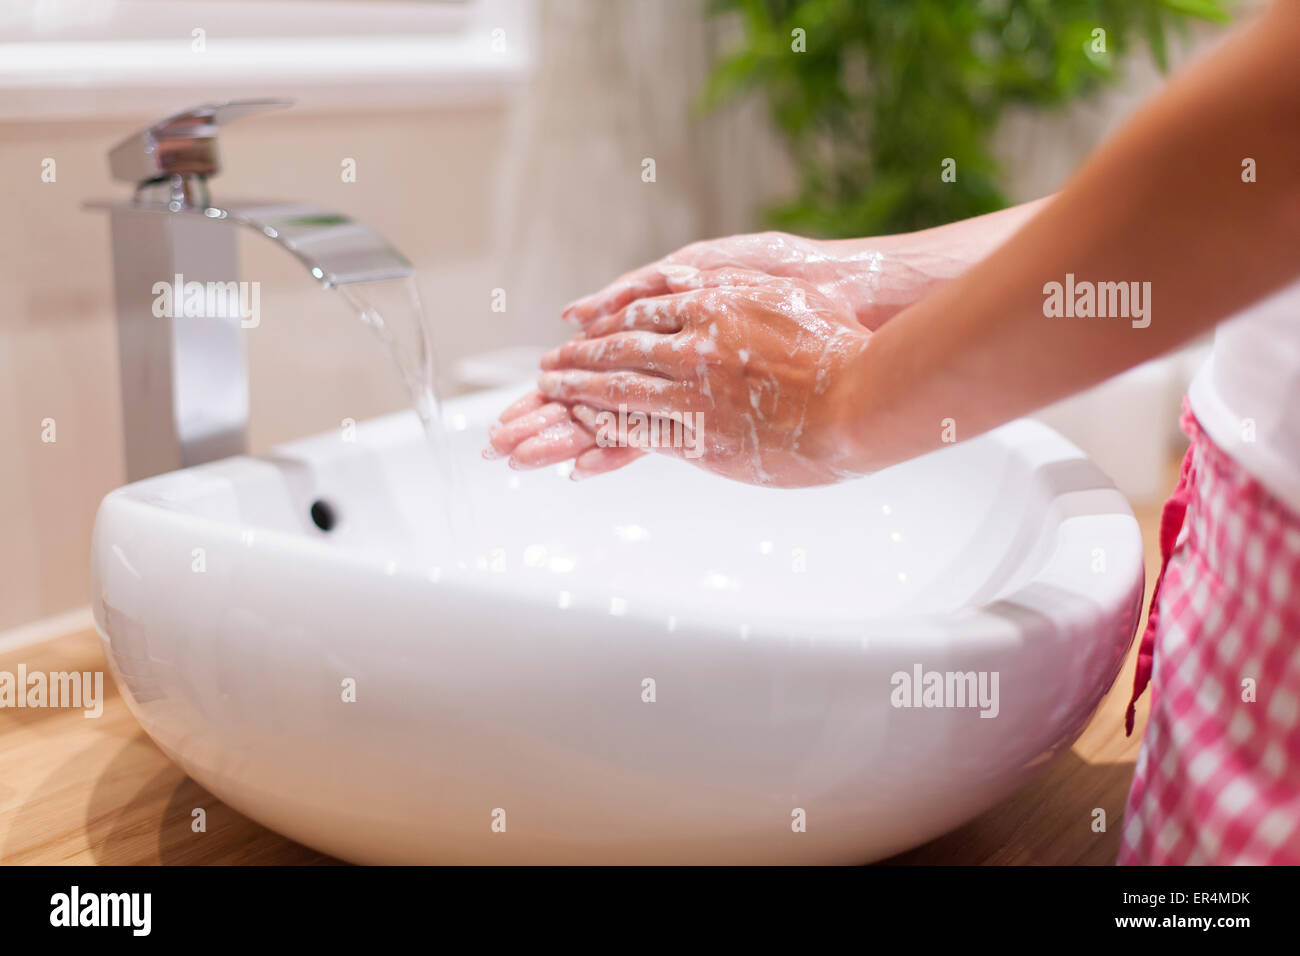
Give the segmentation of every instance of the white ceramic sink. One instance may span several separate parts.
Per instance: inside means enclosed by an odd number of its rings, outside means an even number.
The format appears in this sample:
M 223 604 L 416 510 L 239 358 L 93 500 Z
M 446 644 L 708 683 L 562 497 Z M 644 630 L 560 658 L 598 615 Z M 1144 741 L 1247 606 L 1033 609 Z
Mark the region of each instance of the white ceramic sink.
M 821 489 L 782 491 L 740 486 L 666 459 L 648 459 L 610 476 L 575 484 L 551 469 L 523 474 L 478 458 L 488 424 L 518 388 L 456 400 L 445 409 L 464 476 L 455 507 L 474 516 L 483 556 L 460 567 L 445 540 L 440 481 L 413 413 L 361 424 L 353 443 L 333 433 L 292 444 L 265 458 L 235 458 L 139 482 L 107 495 L 97 517 L 92 557 L 95 616 L 116 681 L 141 725 L 183 769 L 222 800 L 278 832 L 350 861 L 374 862 L 867 862 L 936 837 L 1004 798 L 1073 741 L 1116 676 L 1138 619 L 1143 574 L 1140 535 L 1126 502 L 1087 459 L 1047 427 L 1026 421 L 867 479 Z M 896 707 L 894 674 L 923 672 L 997 674 L 997 716 L 982 718 L 980 707 Z M 314 501 L 329 503 L 338 522 L 326 533 L 309 516 Z

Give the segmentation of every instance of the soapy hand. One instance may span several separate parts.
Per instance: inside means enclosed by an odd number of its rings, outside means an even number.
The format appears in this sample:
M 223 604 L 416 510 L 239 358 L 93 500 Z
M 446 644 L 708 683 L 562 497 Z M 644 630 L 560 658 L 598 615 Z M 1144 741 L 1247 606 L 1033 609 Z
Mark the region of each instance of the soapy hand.
M 933 278 L 908 264 L 905 256 L 888 256 L 881 250 L 897 241 L 885 238 L 875 243 L 817 241 L 785 233 L 771 231 L 702 241 L 691 244 L 655 262 L 621 276 L 601 291 L 573 302 L 561 313 L 564 320 L 585 327 L 622 309 L 636 299 L 666 295 L 669 291 L 665 266 L 689 266 L 701 271 L 739 269 L 803 280 L 853 314 L 871 330 L 918 297 L 917 287 Z
M 886 289 L 883 252 L 856 244 L 821 242 L 779 232 L 766 232 L 695 242 L 654 263 L 624 275 L 599 292 L 570 304 L 561 317 L 584 328 L 590 338 L 593 324 L 619 314 L 636 300 L 670 294 L 668 275 L 681 266 L 703 271 L 732 269 L 803 280 L 869 328 L 873 329 L 919 294 L 916 287 L 930 278 L 901 262 L 891 262 L 889 277 L 893 285 Z M 548 402 L 537 392 L 508 407 L 490 433 L 485 458 L 509 457 L 511 467 L 523 469 L 544 467 L 574 458 L 573 478 L 580 479 L 618 468 L 640 457 L 636 449 L 598 447 L 593 432 L 570 414 L 562 403 Z
M 854 474 L 846 393 L 851 365 L 871 335 L 841 299 L 827 295 L 809 281 L 732 267 L 701 271 L 685 264 L 662 264 L 653 288 L 648 273 L 636 284 L 639 293 L 611 312 L 621 293 L 587 318 L 584 335 L 545 355 L 538 389 L 551 404 L 538 397 L 527 402 L 520 430 L 541 426 L 534 443 L 547 434 L 545 451 L 594 448 L 604 453 L 647 449 L 681 458 L 724 476 L 749 483 L 789 487 L 829 483 Z M 508 443 L 509 420 L 494 432 L 493 447 Z M 532 449 L 513 448 L 513 458 L 527 458 Z M 563 418 L 568 406 L 577 422 Z
M 842 316 L 855 317 L 860 329 L 874 330 L 938 286 L 954 278 L 1028 215 L 1034 203 L 1008 211 L 925 232 L 863 240 L 818 241 L 778 232 L 757 233 L 693 243 L 652 264 L 626 274 L 602 290 L 570 305 L 562 312 L 565 319 L 581 327 L 587 337 L 609 334 L 636 301 L 653 301 L 673 293 L 670 277 L 680 268 L 711 273 L 728 270 L 805 283 Z M 513 468 L 534 468 L 559 463 L 571 449 L 577 453 L 573 478 L 581 478 L 619 467 L 638 457 L 624 449 L 597 446 L 593 432 L 570 414 L 566 426 L 562 403 L 548 404 L 535 396 L 521 406 L 512 407 L 491 434 L 487 457 L 509 456 Z
M 567 405 L 551 401 L 538 390 L 513 403 L 502 413 L 497 424 L 489 430 L 489 444 L 483 453 L 485 458 L 509 457 L 511 468 L 522 469 L 543 467 L 573 459 L 575 463 L 571 475 L 575 480 L 616 469 L 640 457 L 642 452 L 634 447 L 598 447 L 594 434 L 572 416 L 572 411 Z
M 900 312 L 956 277 L 1002 242 L 1049 200 L 1043 199 L 1003 211 L 915 233 L 864 239 L 817 241 L 775 231 L 693 243 L 652 264 L 622 276 L 607 287 L 566 307 L 562 316 L 583 328 L 585 335 L 606 334 L 628 306 L 639 300 L 654 300 L 672 293 L 670 278 L 675 267 L 688 267 L 708 272 L 731 269 L 802 282 L 814 288 L 824 302 L 855 318 L 862 328 L 873 331 Z M 625 449 L 596 446 L 593 433 L 570 414 L 570 428 L 557 428 L 564 420 L 559 402 L 544 414 L 504 427 L 508 419 L 537 411 L 548 403 L 534 395 L 522 408 L 512 406 L 491 436 L 487 457 L 509 456 L 512 467 L 527 468 L 559 463 L 568 449 L 581 449 L 572 477 L 579 478 L 621 466 L 636 458 Z M 539 432 L 550 429 L 544 441 L 529 441 Z M 537 426 L 532 432 L 526 426 L 530 421 Z

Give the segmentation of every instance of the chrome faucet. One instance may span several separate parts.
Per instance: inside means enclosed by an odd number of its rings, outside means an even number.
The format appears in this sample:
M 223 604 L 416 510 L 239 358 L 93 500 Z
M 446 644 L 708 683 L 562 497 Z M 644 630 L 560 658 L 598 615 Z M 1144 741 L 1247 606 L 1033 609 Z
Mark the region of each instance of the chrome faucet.
M 252 228 L 292 252 L 324 287 L 408 276 L 412 265 L 372 230 L 342 215 L 305 204 L 278 201 L 212 202 L 207 181 L 220 170 L 216 143 L 219 126 L 245 115 L 291 105 L 280 100 L 246 100 L 202 105 L 162 119 L 122 141 L 108 153 L 112 176 L 135 185 L 132 199 L 87 203 L 110 214 L 127 473 L 128 481 L 245 452 L 249 403 L 246 354 L 240 326 L 249 324 L 230 303 L 238 300 L 235 225 Z M 179 300 L 190 287 L 210 291 L 181 307 Z

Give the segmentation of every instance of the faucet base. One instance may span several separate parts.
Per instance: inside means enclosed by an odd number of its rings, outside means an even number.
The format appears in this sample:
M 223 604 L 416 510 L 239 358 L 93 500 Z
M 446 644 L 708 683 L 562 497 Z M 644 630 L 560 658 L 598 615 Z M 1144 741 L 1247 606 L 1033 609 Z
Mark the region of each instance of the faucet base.
M 126 204 L 110 206 L 121 387 L 128 481 L 245 452 L 248 411 L 247 363 L 239 316 L 222 310 L 196 317 L 164 289 L 171 289 L 180 275 L 185 283 L 235 283 L 237 275 L 234 225 L 196 217 L 143 212 Z

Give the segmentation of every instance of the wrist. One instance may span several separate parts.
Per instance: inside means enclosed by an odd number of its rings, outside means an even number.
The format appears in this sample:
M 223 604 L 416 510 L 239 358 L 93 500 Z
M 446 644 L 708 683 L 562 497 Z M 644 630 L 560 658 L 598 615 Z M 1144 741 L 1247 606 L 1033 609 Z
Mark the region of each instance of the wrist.
M 868 331 L 857 346 L 850 350 L 831 385 L 829 392 L 832 420 L 832 448 L 829 456 L 831 469 L 845 478 L 865 476 L 882 467 L 873 451 L 871 439 L 873 409 L 878 402 L 871 369 L 878 350 L 872 346 L 876 336 Z
M 992 213 L 914 232 L 859 239 L 823 240 L 817 243 L 820 252 L 831 261 L 834 278 L 831 284 L 863 325 L 872 330 L 932 292 L 958 278 L 1001 245 L 1054 198 L 1050 196 Z

